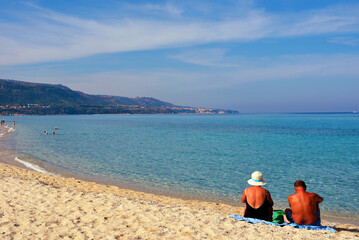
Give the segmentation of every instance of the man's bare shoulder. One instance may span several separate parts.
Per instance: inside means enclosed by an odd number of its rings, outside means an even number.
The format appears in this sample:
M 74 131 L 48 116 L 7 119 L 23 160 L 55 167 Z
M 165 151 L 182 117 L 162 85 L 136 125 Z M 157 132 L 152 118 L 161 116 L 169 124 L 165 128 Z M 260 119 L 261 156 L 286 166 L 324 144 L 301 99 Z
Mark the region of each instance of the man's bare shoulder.
M 313 192 L 308 192 L 308 194 L 310 197 L 314 197 L 319 196 L 319 195 Z
M 292 194 L 288 196 L 288 200 L 295 198 L 295 195 L 297 194 Z
M 312 198 L 317 200 L 319 203 L 323 201 L 324 199 L 322 197 L 315 193 L 309 193 L 311 194 L 310 197 L 312 197 Z

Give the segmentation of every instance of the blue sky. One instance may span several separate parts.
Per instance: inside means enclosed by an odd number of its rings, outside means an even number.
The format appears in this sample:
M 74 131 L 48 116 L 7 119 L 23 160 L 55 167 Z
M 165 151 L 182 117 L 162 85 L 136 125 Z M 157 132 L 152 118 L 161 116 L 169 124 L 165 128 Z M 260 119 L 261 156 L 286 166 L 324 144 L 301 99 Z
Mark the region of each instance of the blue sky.
M 124 1 L 104 0 L 98 1 L 84 0 L 70 1 L 60 0 L 14 1 L 0 0 L 0 78 L 45 83 L 63 84 L 73 89 L 92 94 L 102 94 L 133 97 L 150 96 L 179 105 L 231 109 L 247 112 L 319 112 L 359 110 L 359 1 L 310 0 L 196 1 Z

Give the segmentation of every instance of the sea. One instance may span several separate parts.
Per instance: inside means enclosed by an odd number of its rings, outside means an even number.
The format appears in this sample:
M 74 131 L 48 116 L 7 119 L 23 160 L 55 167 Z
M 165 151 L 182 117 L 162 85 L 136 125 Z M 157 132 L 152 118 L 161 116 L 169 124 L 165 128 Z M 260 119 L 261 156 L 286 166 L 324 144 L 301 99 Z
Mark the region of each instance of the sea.
M 195 199 L 226 203 L 236 206 L 241 206 L 240 199 L 245 188 L 249 187 L 247 181 L 255 170 L 261 171 L 267 183 L 264 187 L 270 191 L 275 204 L 275 209 L 283 209 L 288 206 L 287 197 L 294 192 L 293 183 L 300 179 L 307 183 L 307 191 L 319 194 L 325 200 L 320 205 L 322 213 L 328 216 L 359 219 L 359 114 L 349 113 L 342 114 L 334 113 L 324 114 L 250 114 L 216 115 L 91 115 L 39 116 L 4 116 L 6 124 L 12 125 L 12 121 L 16 122 L 15 130 L 2 138 L 1 146 L 16 152 L 16 160 L 24 163 L 35 170 L 65 176 L 70 176 L 147 192 L 190 199 Z

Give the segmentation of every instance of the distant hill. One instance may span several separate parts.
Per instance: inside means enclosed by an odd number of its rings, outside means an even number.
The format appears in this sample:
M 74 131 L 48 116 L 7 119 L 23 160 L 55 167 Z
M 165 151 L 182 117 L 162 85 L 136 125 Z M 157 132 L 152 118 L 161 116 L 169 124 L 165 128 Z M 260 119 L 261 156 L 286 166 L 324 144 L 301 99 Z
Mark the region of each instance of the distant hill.
M 62 85 L 57 85 L 25 82 L 10 80 L 4 80 L 0 79 L 0 105 L 24 105 L 28 104 L 51 105 L 49 106 L 62 104 L 67 105 L 75 104 L 76 105 L 106 105 L 110 106 L 117 105 L 133 106 L 152 107 L 174 107 L 175 105 L 152 98 L 148 97 L 144 97 L 132 98 L 115 96 L 97 95 L 92 95 L 77 91 L 74 91 L 67 87 Z
M 133 98 L 116 96 L 98 95 L 91 95 L 78 91 L 74 91 L 67 87 L 62 85 L 35 83 L 11 80 L 0 79 L 0 115 L 27 114 L 39 115 L 54 114 L 114 114 L 127 113 L 131 114 L 136 113 L 223 113 L 239 113 L 235 111 L 213 109 L 185 107 L 177 106 L 171 103 L 161 101 L 151 97 L 141 97 Z

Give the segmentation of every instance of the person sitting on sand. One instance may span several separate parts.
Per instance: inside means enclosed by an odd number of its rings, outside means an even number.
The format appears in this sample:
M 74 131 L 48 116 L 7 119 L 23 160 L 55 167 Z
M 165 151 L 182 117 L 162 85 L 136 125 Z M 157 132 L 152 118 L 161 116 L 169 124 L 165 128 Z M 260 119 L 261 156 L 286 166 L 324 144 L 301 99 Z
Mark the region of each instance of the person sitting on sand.
M 252 173 L 251 178 L 247 181 L 252 186 L 244 190 L 241 200 L 245 204 L 244 213 L 243 217 L 254 218 L 268 221 L 272 221 L 273 208 L 272 207 L 274 203 L 268 190 L 261 187 L 267 183 L 263 178 L 262 172 L 256 171 Z
M 320 212 L 319 205 L 324 199 L 318 195 L 319 194 L 306 192 L 306 186 L 305 182 L 301 180 L 297 180 L 294 184 L 294 188 L 296 192 L 288 197 L 288 201 L 291 209 L 286 209 L 285 211 L 287 219 L 292 223 L 296 223 L 302 225 L 311 225 L 320 226 L 321 222 L 320 217 Z

